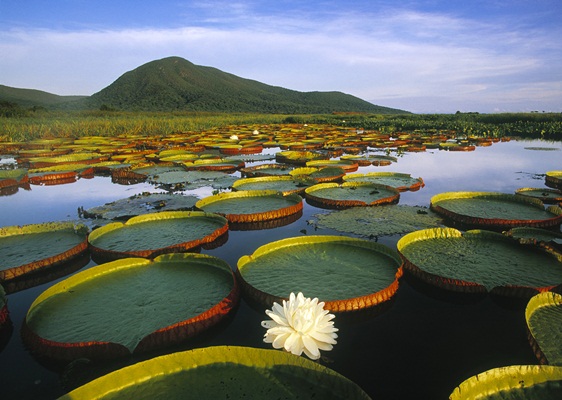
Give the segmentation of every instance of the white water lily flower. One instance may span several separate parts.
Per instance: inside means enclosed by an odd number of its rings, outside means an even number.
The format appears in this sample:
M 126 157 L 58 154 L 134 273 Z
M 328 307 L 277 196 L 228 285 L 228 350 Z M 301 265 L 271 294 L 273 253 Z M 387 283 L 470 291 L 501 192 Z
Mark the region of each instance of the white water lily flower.
M 230 138 L 230 140 L 239 140 L 239 137 L 236 135 L 231 135 Z
M 282 349 L 296 355 L 301 355 L 303 351 L 310 358 L 314 360 L 320 358 L 320 350 L 328 351 L 332 349 L 336 341 L 338 329 L 334 327 L 333 314 L 329 314 L 329 311 L 324 309 L 325 302 L 318 302 L 318 298 L 305 298 L 303 294 L 299 292 L 297 296 L 292 292 L 288 301 L 284 300 L 282 306 L 277 303 L 273 304 L 272 310 L 266 310 L 266 314 L 272 319 L 261 322 L 262 326 L 268 329 L 264 336 L 264 342 L 272 344 L 275 349 Z

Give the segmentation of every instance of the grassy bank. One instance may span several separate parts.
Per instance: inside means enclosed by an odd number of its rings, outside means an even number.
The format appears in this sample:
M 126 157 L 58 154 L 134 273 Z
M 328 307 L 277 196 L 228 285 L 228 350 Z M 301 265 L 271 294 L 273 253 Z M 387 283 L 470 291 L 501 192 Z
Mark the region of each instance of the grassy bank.
M 44 138 L 95 136 L 142 135 L 165 135 L 180 132 L 205 130 L 228 125 L 295 123 L 324 123 L 379 131 L 387 133 L 420 131 L 429 134 L 442 130 L 454 131 L 460 134 L 495 137 L 514 136 L 552 140 L 562 140 L 562 114 L 558 113 L 469 114 L 410 114 L 394 115 L 372 114 L 332 114 L 310 115 L 225 113 L 205 113 L 201 112 L 187 113 L 145 113 L 102 111 L 81 111 L 57 112 L 41 110 L 11 117 L 0 117 L 0 141 L 25 141 Z

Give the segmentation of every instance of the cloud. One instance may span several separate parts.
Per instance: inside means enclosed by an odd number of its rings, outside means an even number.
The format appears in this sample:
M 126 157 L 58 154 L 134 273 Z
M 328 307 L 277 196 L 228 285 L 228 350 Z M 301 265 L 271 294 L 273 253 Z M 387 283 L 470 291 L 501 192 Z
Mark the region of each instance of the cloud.
M 59 94 L 93 94 L 108 85 L 123 73 L 151 60 L 177 55 L 200 65 L 208 65 L 239 76 L 300 91 L 342 91 L 376 103 L 421 112 L 453 112 L 464 104 L 492 106 L 502 103 L 521 108 L 526 100 L 560 110 L 562 67 L 560 50 L 554 51 L 560 32 L 526 31 L 522 33 L 504 25 L 465 19 L 445 14 L 386 9 L 376 14 L 360 14 L 352 12 L 326 12 L 318 19 L 305 12 L 288 15 L 271 15 L 252 12 L 247 3 L 226 3 L 219 16 L 215 8 L 199 14 L 192 24 L 181 27 L 60 31 L 49 29 L 13 29 L 0 32 L 2 83 L 10 86 L 35 88 Z M 195 14 L 193 6 L 185 11 L 185 21 Z M 194 4 L 200 12 L 207 3 Z

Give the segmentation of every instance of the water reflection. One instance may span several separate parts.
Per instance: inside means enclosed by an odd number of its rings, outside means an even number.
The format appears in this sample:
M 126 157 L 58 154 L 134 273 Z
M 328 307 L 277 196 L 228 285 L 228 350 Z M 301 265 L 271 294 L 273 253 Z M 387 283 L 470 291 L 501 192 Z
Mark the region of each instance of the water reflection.
M 393 303 L 384 313 L 375 317 L 348 321 L 335 321 L 340 330 L 338 343 L 323 363 L 357 383 L 373 398 L 446 398 L 456 385 L 468 377 L 491 368 L 508 365 L 538 363 L 527 341 L 523 305 L 508 306 L 496 302 L 489 295 L 475 301 L 452 301 L 437 295 L 430 295 L 404 278 Z M 358 172 L 400 172 L 423 178 L 426 187 L 414 192 L 401 192 L 399 204 L 428 206 L 432 195 L 448 191 L 494 191 L 512 193 L 523 187 L 544 187 L 544 172 L 560 169 L 560 151 L 562 145 L 558 142 L 524 141 L 511 140 L 467 152 L 457 152 L 429 149 L 425 152 L 405 153 L 390 165 L 360 167 Z M 86 209 L 145 192 L 162 192 L 146 182 L 129 185 L 112 184 L 110 177 L 96 177 L 62 185 L 31 185 L 29 190 L 18 189 L 15 193 L 0 197 L 0 226 L 19 225 L 78 219 L 78 208 Z M 65 389 L 58 372 L 46 368 L 35 360 L 22 345 L 19 331 L 27 310 L 35 298 L 49 286 L 64 278 L 60 278 L 7 295 L 11 319 L 14 327 L 0 356 L 0 382 L 3 398 L 51 399 L 63 394 Z M 330 212 L 304 203 L 302 217 L 271 229 L 257 230 L 231 230 L 224 246 L 201 251 L 223 259 L 234 268 L 242 255 L 252 254 L 259 246 L 284 238 L 312 234 L 342 234 L 326 229 L 315 229 L 306 222 L 314 219 L 314 214 Z M 161 352 L 222 344 L 269 348 L 262 340 L 264 332 L 259 323 L 265 317 L 264 310 L 251 307 L 243 300 L 234 318 L 212 334 Z M 378 238 L 379 243 L 395 248 L 399 235 Z M 184 193 L 205 197 L 212 194 L 212 187 Z M 81 364 L 80 371 L 91 375 L 97 374 Z M 121 362 L 119 366 L 137 361 L 132 358 Z M 371 149 L 370 154 L 385 154 Z M 90 261 L 82 270 L 95 264 Z M 546 147 L 558 150 L 540 150 Z

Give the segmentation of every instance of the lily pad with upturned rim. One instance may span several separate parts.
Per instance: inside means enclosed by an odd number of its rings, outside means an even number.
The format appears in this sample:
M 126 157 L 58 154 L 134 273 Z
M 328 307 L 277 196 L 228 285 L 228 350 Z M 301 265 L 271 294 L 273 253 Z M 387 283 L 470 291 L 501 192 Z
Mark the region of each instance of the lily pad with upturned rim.
M 159 256 L 153 260 L 141 258 L 127 258 L 89 268 L 50 287 L 38 296 L 29 308 L 22 327 L 22 339 L 31 350 L 50 359 L 61 360 L 73 360 L 81 357 L 92 359 L 115 358 L 147 351 L 182 342 L 201 333 L 222 320 L 234 310 L 239 298 L 239 289 L 231 268 L 224 260 L 208 255 L 189 253 L 176 253 Z
M 326 183 L 338 181 L 343 177 L 346 173 L 344 169 L 340 167 L 325 167 L 321 168 L 315 167 L 302 167 L 296 168 L 290 172 L 291 177 L 292 176 L 300 179 L 304 178 L 315 183 Z
M 552 365 L 562 366 L 562 349 L 561 345 L 562 341 L 562 295 L 551 292 L 545 292 L 534 296 L 529 302 L 526 308 L 525 316 L 529 333 L 529 340 L 540 362 Z
M 309 297 L 316 297 L 325 302 L 325 309 L 336 312 L 348 312 L 377 306 L 391 299 L 398 289 L 398 281 L 402 274 L 402 263 L 396 251 L 377 243 L 361 239 L 341 236 L 319 235 L 284 239 L 261 246 L 251 255 L 244 256 L 239 259 L 237 273 L 244 292 L 250 299 L 270 308 L 273 302 L 281 303 L 282 299 L 288 298 L 291 292 L 302 292 Z
M 302 198 L 296 194 L 283 195 L 279 192 L 274 190 L 251 190 L 247 191 L 225 192 L 210 196 L 200 200 L 195 204 L 197 208 L 207 212 L 217 213 L 226 217 L 229 222 L 238 223 L 252 223 L 282 218 L 301 212 L 303 207 Z
M 514 228 L 504 233 L 525 244 L 531 244 L 541 246 L 556 252 L 562 253 L 562 233 L 550 230 L 537 228 L 523 227 L 519 228 Z
M 466 400 L 470 399 L 491 400 L 549 399 L 558 399 L 562 397 L 562 367 L 533 365 L 515 365 L 504 367 L 494 368 L 469 378 L 456 387 L 449 397 L 450 400 Z
M 545 182 L 546 186 L 557 189 L 562 190 L 562 170 L 556 170 L 554 171 L 550 171 L 546 172 L 545 178 Z
M 562 222 L 562 208 L 555 206 L 550 206 L 545 210 L 543 204 L 540 200 L 512 194 L 507 194 L 496 192 L 445 192 L 432 197 L 430 203 L 431 209 L 451 221 L 473 228 L 479 228 L 497 230 L 504 230 L 521 226 L 528 226 L 542 228 L 549 228 L 559 226 Z
M 412 178 L 410 174 L 390 172 L 370 172 L 366 173 L 348 174 L 343 177 L 344 182 L 370 182 L 394 187 L 400 191 L 407 191 L 405 190 L 415 191 L 425 186 L 422 178 Z
M 404 260 L 405 269 L 430 285 L 457 292 L 478 293 L 492 292 L 504 295 L 528 298 L 541 291 L 549 290 L 562 282 L 562 261 L 552 254 L 541 250 L 522 245 L 516 241 L 499 233 L 481 230 L 475 230 L 464 232 L 451 228 L 434 228 L 409 233 L 400 239 L 397 244 L 398 251 Z
M 94 230 L 89 236 L 88 240 L 92 257 L 104 260 L 104 261 L 127 257 L 155 257 L 161 254 L 173 252 L 183 252 L 195 250 L 200 246 L 212 243 L 228 231 L 228 221 L 220 215 L 196 211 L 171 211 L 146 214 L 134 217 L 125 222 L 114 222 Z
M 307 167 L 315 167 L 319 168 L 334 167 L 342 168 L 346 173 L 351 172 L 357 171 L 359 166 L 358 163 L 352 160 L 347 160 L 318 160 L 308 161 L 306 164 Z
M 23 275 L 62 264 L 85 253 L 88 247 L 87 240 L 88 228 L 82 224 L 75 225 L 69 222 L 51 222 L 19 226 L 12 226 L 0 228 L 0 280 L 7 281 Z
M 289 175 L 290 171 L 294 169 L 294 166 L 279 164 L 263 164 L 259 165 L 240 169 L 242 176 L 250 177 L 269 176 L 276 176 Z
M 60 400 L 67 400 L 79 398 L 148 398 L 185 399 L 189 398 L 214 400 L 219 398 L 272 399 L 349 399 L 366 400 L 371 399 L 359 386 L 338 373 L 320 364 L 299 356 L 277 350 L 234 346 L 215 346 L 164 355 L 117 370 L 88 383 L 63 396 Z
M 531 197 L 536 198 L 540 200 L 546 204 L 554 204 L 562 202 L 562 192 L 558 190 L 554 189 L 536 188 L 519 188 L 514 192 L 519 195 Z
M 327 208 L 341 208 L 361 206 L 375 206 L 398 203 L 400 196 L 399 191 L 393 187 L 365 182 L 346 182 L 340 185 L 336 183 L 324 183 L 315 185 L 310 187 L 305 190 L 306 201 L 315 206 Z
M 249 190 L 277 190 L 285 195 L 293 193 L 298 193 L 296 194 L 304 193 L 305 189 L 313 184 L 313 183 L 297 179 L 291 176 L 267 176 L 263 177 L 257 177 L 240 179 L 234 182 L 231 188 L 236 191 Z

